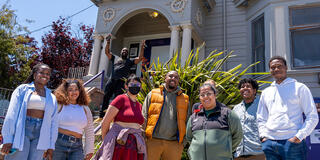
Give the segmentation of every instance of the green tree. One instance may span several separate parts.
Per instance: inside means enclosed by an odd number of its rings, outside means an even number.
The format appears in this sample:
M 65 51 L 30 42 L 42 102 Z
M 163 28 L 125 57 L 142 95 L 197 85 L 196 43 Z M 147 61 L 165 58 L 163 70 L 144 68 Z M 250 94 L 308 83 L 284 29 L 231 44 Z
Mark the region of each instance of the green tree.
M 36 43 L 33 38 L 31 38 L 25 35 L 18 35 L 18 33 L 22 31 L 27 32 L 27 29 L 17 23 L 16 18 L 17 17 L 14 11 L 10 9 L 8 2 L 1 6 L 0 13 L 0 78 L 0 87 L 9 88 L 14 88 L 25 80 L 28 75 L 30 71 L 30 65 L 32 64 L 32 60 L 36 52 Z
M 89 66 L 92 49 L 93 44 L 93 40 L 92 36 L 93 32 L 93 27 L 80 24 L 79 27 L 78 33 L 75 37 L 71 32 L 71 23 L 68 19 L 60 17 L 59 19 L 53 22 L 51 26 L 51 30 L 42 37 L 42 46 L 40 47 L 39 54 L 37 60 L 49 65 L 52 69 L 51 76 L 51 80 L 48 84 L 48 88 L 56 88 L 60 84 L 62 79 L 67 77 L 69 68 L 74 67 L 85 67 Z

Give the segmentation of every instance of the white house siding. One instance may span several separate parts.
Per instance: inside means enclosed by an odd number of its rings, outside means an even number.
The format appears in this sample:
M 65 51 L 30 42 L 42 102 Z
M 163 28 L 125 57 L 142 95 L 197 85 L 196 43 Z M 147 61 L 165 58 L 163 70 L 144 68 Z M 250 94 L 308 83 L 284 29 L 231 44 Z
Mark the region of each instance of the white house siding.
M 123 0 L 119 1 L 107 1 L 99 6 L 96 29 L 96 32 L 100 34 L 113 33 L 118 38 L 112 42 L 117 42 L 117 45 L 112 45 L 112 51 L 119 52 L 123 45 L 123 38 L 141 35 L 145 35 L 155 33 L 170 33 L 169 29 L 162 26 L 166 25 L 170 26 L 181 25 L 191 23 L 193 26 L 193 38 L 197 45 L 197 42 L 205 41 L 205 57 L 212 51 L 216 49 L 220 51 L 224 49 L 233 50 L 236 57 L 230 59 L 224 69 L 229 69 L 241 63 L 245 67 L 252 63 L 251 34 L 251 21 L 264 13 L 265 25 L 265 54 L 266 62 L 274 55 L 280 55 L 287 59 L 289 70 L 288 76 L 295 78 L 304 83 L 310 88 L 314 96 L 320 97 L 320 89 L 319 80 L 317 76 L 320 71 L 320 68 L 312 69 L 293 69 L 291 63 L 291 53 L 289 25 L 289 6 L 320 4 L 320 0 L 248 0 L 248 5 L 236 7 L 233 0 L 216 0 L 216 5 L 212 8 L 211 12 L 206 12 L 202 5 L 202 1 L 188 0 L 185 9 L 182 13 L 173 13 L 170 9 L 170 0 L 153 0 L 145 1 L 141 0 L 137 1 Z M 164 15 L 168 21 L 165 25 L 161 22 L 157 23 L 146 23 L 142 21 L 130 19 L 131 17 L 151 9 L 155 9 Z M 105 24 L 102 15 L 105 9 L 110 7 L 116 9 L 116 17 L 110 22 Z M 200 8 L 203 18 L 203 26 L 198 25 L 196 21 L 196 13 Z M 225 19 L 226 24 L 225 28 L 226 38 L 224 42 L 224 12 L 226 12 Z M 270 76 L 264 79 L 273 80 Z M 268 64 L 266 63 L 265 66 L 268 72 Z M 224 2 L 226 5 L 226 10 L 224 11 Z M 103 49 L 100 54 L 104 55 Z M 125 24 L 122 28 L 122 24 Z
M 320 71 L 320 68 L 298 69 L 293 68 L 291 63 L 291 42 L 289 30 L 289 7 L 296 6 L 313 5 L 320 4 L 320 0 L 262 0 L 250 0 L 247 12 L 248 25 L 249 31 L 251 30 L 250 26 L 251 20 L 260 15 L 264 13 L 265 21 L 265 50 L 266 62 L 268 62 L 271 56 L 279 55 L 285 57 L 287 61 L 288 69 L 288 77 L 292 77 L 305 84 L 309 87 L 314 97 L 320 97 L 320 88 L 318 75 Z M 274 80 L 269 76 L 263 78 L 263 80 Z M 267 70 L 268 72 L 268 63 L 265 64 Z M 251 50 L 251 46 L 248 46 L 249 50 Z
M 224 9 L 223 11 L 224 5 L 224 0 L 216 0 L 216 5 L 211 12 L 207 14 L 205 22 L 204 33 L 203 37 L 206 43 L 206 56 L 212 51 L 216 49 L 221 50 L 225 48 L 229 51 L 233 50 L 236 57 L 230 59 L 227 64 L 227 69 L 233 68 L 235 66 L 241 63 L 244 67 L 251 64 L 251 54 L 248 49 L 247 42 L 248 44 L 248 38 L 246 18 L 246 8 L 242 7 L 237 8 L 232 0 L 226 0 L 225 5 L 226 3 L 226 42 L 224 47 L 224 33 L 223 26 Z

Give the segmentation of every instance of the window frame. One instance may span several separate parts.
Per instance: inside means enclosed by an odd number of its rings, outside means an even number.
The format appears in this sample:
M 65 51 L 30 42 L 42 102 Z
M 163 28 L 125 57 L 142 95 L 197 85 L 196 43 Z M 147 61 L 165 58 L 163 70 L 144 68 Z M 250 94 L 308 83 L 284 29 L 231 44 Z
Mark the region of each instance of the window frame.
M 314 65 L 310 66 L 310 65 L 299 66 L 295 66 L 294 60 L 295 54 L 293 47 L 294 48 L 293 44 L 294 44 L 293 36 L 293 32 L 300 31 L 310 30 L 315 29 L 320 29 L 320 23 L 315 23 L 299 25 L 293 25 L 292 22 L 293 18 L 292 13 L 295 9 L 303 9 L 307 8 L 320 7 L 320 4 L 313 4 L 311 5 L 295 6 L 289 7 L 289 29 L 290 43 L 290 47 L 291 55 L 290 53 L 292 68 L 295 69 L 305 69 L 316 68 L 320 68 L 320 64 L 318 65 Z
M 266 54 L 265 49 L 266 47 L 265 42 L 266 44 L 265 29 L 265 20 L 264 13 L 262 13 L 262 14 L 254 18 L 251 22 L 251 43 L 252 61 L 250 62 L 255 63 L 257 62 L 256 57 L 255 51 L 260 47 L 264 46 L 264 51 L 263 55 L 264 59 L 264 62 L 259 61 L 261 62 L 259 63 L 263 63 L 263 71 L 257 71 L 257 70 L 256 66 L 253 66 L 253 72 L 265 72 L 267 71 L 266 64 Z M 263 28 L 264 39 L 263 44 L 260 44 L 256 45 L 255 42 L 255 30 L 254 26 L 255 22 L 259 21 L 262 17 L 263 18 L 263 22 L 264 30 Z

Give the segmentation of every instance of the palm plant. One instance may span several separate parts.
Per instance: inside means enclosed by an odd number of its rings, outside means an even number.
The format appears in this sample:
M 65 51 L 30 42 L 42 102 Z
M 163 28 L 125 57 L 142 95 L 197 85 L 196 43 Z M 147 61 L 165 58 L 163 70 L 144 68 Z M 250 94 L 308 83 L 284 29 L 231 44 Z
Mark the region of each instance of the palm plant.
M 241 63 L 233 68 L 223 72 L 222 68 L 226 61 L 236 55 L 232 55 L 233 52 L 226 53 L 225 51 L 219 52 L 215 50 L 210 53 L 208 57 L 201 61 L 199 59 L 199 53 L 201 46 L 196 48 L 195 52 L 192 51 L 189 55 L 184 65 L 182 65 L 180 57 L 181 57 L 181 53 L 176 52 L 176 53 L 171 59 L 164 63 L 162 63 L 158 60 L 151 63 L 150 67 L 145 69 L 146 70 L 143 74 L 142 83 L 142 88 L 140 93 L 138 97 L 138 102 L 142 103 L 147 95 L 153 88 L 157 88 L 164 80 L 165 74 L 170 71 L 173 70 L 177 71 L 180 77 L 180 86 L 184 93 L 189 96 L 190 103 L 192 106 L 195 102 L 199 102 L 199 88 L 204 81 L 210 79 L 215 80 L 218 92 L 217 100 L 222 103 L 226 104 L 228 106 L 233 105 L 239 103 L 241 99 L 237 85 L 241 77 L 248 75 L 269 74 L 267 73 L 246 73 L 250 68 L 259 63 L 260 62 L 253 63 L 241 71 L 242 65 Z M 257 82 L 263 83 L 267 83 L 269 82 L 259 81 Z
M 194 102 L 199 102 L 199 88 L 202 83 L 210 78 L 216 82 L 218 93 L 217 97 L 218 101 L 223 103 L 229 106 L 239 103 L 241 99 L 239 92 L 237 88 L 237 85 L 242 76 L 251 75 L 255 75 L 268 74 L 270 73 L 249 73 L 247 72 L 250 68 L 259 63 L 259 62 L 252 64 L 245 68 L 246 69 L 241 70 L 242 64 L 240 64 L 233 68 L 223 72 L 222 68 L 225 63 L 229 58 L 234 57 L 233 52 L 225 53 L 227 52 L 217 52 L 217 50 L 212 51 L 207 58 L 201 61 L 199 59 L 199 52 L 202 47 L 198 47 L 195 51 L 190 53 L 184 65 L 185 66 L 181 65 L 181 53 L 176 53 L 171 59 L 164 63 L 159 62 L 159 58 L 151 63 L 149 68 L 145 68 L 145 72 L 143 72 L 142 84 L 142 88 L 139 94 L 138 99 L 139 102 L 142 103 L 147 95 L 153 88 L 157 88 L 164 80 L 165 74 L 170 71 L 173 70 L 177 71 L 180 77 L 180 86 L 189 97 L 190 103 L 192 106 Z M 95 153 L 102 143 L 101 139 L 96 139 L 95 147 Z M 189 159 L 186 152 L 187 148 L 185 148 L 181 159 L 185 160 Z M 261 83 L 269 83 L 271 82 L 259 81 L 257 82 Z

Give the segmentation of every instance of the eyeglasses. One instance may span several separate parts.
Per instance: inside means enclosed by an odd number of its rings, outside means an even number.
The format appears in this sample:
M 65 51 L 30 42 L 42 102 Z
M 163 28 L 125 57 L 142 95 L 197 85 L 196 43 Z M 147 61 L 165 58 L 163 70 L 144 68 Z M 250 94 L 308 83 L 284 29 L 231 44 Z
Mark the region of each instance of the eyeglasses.
M 200 96 L 202 98 L 207 97 L 205 96 L 209 97 L 215 94 L 213 93 L 215 92 L 209 92 L 205 93 L 201 93 Z
M 132 83 L 132 82 L 128 84 L 128 87 L 141 87 L 141 83 Z

